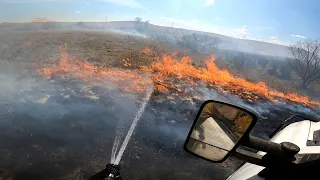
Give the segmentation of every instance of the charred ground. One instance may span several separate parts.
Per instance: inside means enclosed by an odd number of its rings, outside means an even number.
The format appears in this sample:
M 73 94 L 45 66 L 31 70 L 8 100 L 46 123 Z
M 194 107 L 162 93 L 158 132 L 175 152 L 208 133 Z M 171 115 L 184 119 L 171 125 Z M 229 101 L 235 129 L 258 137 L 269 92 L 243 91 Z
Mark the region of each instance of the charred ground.
M 110 159 L 112 145 L 118 124 L 124 124 L 125 129 L 130 124 L 140 103 L 141 96 L 125 92 L 116 86 L 104 86 L 99 83 L 90 82 L 77 78 L 66 76 L 61 76 L 45 79 L 37 74 L 37 69 L 50 66 L 57 62 L 60 56 L 60 44 L 67 43 L 70 54 L 90 62 L 100 67 L 123 67 L 123 60 L 130 59 L 132 64 L 131 69 L 150 64 L 156 60 L 153 56 L 146 56 L 138 52 L 148 47 L 159 56 L 164 53 L 172 54 L 176 51 L 154 41 L 123 35 L 117 35 L 112 33 L 69 31 L 41 31 L 39 32 L 26 32 L 0 33 L 0 40 L 1 67 L 0 76 L 1 81 L 0 100 L 0 132 L 1 140 L 0 151 L 2 155 L 0 161 L 0 166 L 14 175 L 15 179 L 85 179 L 108 163 Z M 195 115 L 203 100 L 192 97 L 183 97 L 176 93 L 169 94 L 155 91 L 138 125 L 133 138 L 130 142 L 121 163 L 124 179 L 224 179 L 233 172 L 241 162 L 231 158 L 222 164 L 212 164 L 191 156 L 183 151 L 182 146 Z M 253 134 L 265 138 L 279 125 L 281 120 L 294 113 L 304 113 L 315 116 L 318 110 L 298 105 L 279 104 L 266 101 L 262 102 L 248 102 L 204 86 L 201 90 L 206 92 L 198 96 L 226 101 L 253 108 L 263 117 L 255 128 Z M 178 51 L 178 56 L 186 55 L 184 51 Z M 194 57 L 194 64 L 201 64 L 198 59 Z

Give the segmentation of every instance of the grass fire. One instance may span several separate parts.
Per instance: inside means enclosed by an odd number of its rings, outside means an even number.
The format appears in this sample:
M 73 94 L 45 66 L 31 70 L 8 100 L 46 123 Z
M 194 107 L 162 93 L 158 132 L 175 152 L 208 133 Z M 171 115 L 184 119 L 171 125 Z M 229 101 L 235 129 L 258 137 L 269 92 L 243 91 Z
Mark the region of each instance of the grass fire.
M 267 100 L 275 102 L 287 101 L 308 106 L 320 106 L 319 102 L 309 100 L 307 96 L 301 96 L 296 93 L 285 93 L 272 90 L 263 82 L 253 83 L 241 78 L 236 77 L 226 70 L 220 69 L 215 65 L 215 58 L 213 55 L 205 61 L 205 67 L 198 67 L 191 64 L 192 59 L 188 56 L 182 57 L 180 61 L 169 55 L 164 55 L 160 57 L 153 57 L 157 60 L 148 66 L 142 66 L 137 69 L 128 69 L 131 65 L 130 59 L 123 60 L 123 64 L 124 68 L 100 67 L 99 65 L 95 65 L 85 60 L 82 60 L 68 54 L 67 44 L 61 45 L 61 57 L 58 64 L 55 64 L 51 67 L 43 68 L 38 70 L 39 74 L 47 78 L 59 75 L 63 75 L 70 76 L 86 80 L 109 81 L 116 83 L 124 92 L 133 93 L 146 93 L 146 90 L 152 82 L 155 86 L 154 91 L 158 92 L 167 93 L 174 91 L 188 95 L 182 88 L 180 84 L 188 84 L 190 88 L 197 88 L 198 82 L 205 82 L 209 87 L 217 89 L 223 93 L 228 93 L 246 100 L 259 102 Z M 151 53 L 149 48 L 145 48 L 139 52 L 148 55 Z M 152 79 L 146 78 L 146 73 L 152 74 Z
M 200 44 L 195 48 L 184 41 L 191 37 L 185 30 L 177 31 L 178 40 L 173 43 L 166 41 L 164 35 L 138 36 L 124 33 L 126 26 L 115 31 L 112 23 L 66 23 L 51 22 L 43 23 L 38 22 L 27 24 L 0 24 L 0 134 L 1 138 L 0 153 L 0 179 L 9 174 L 17 180 L 34 179 L 32 180 L 56 179 L 85 180 L 103 168 L 112 157 L 120 164 L 124 179 L 138 180 L 145 179 L 226 179 L 242 162 L 231 158 L 220 164 L 212 164 L 197 158 L 193 158 L 182 149 L 191 125 L 202 103 L 209 99 L 220 100 L 243 106 L 257 112 L 261 118 L 252 131 L 252 135 L 267 139 L 269 134 L 273 132 L 285 118 L 293 114 L 311 115 L 315 117 L 319 112 L 318 83 L 309 84 L 307 90 L 300 88 L 301 79 L 291 71 L 287 72 L 283 61 L 270 56 L 250 54 L 214 48 L 208 45 L 214 43 L 214 39 L 209 40 L 207 44 Z M 120 142 L 116 148 L 126 147 L 121 158 L 114 157 L 113 149 L 114 142 Z M 82 27 L 94 27 L 110 26 L 111 32 L 76 29 Z M 127 133 L 131 137 L 125 146 L 121 144 Z M 175 27 L 160 31 L 170 33 Z M 135 126 L 130 134 L 125 132 Z M 131 22 L 120 22 L 126 25 Z

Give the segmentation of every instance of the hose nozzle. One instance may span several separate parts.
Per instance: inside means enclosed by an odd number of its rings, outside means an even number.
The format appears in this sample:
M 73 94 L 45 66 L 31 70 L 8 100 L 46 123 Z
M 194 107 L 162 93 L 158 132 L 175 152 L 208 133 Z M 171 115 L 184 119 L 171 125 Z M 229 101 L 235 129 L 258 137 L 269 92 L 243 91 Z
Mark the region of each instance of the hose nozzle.
M 122 180 L 122 178 L 120 176 L 120 166 L 115 164 L 107 164 L 105 169 L 92 176 L 89 180 Z
M 107 176 L 107 179 L 118 179 L 120 176 L 120 169 L 121 169 L 119 165 L 113 164 L 108 164 L 107 163 L 106 168 L 109 173 Z

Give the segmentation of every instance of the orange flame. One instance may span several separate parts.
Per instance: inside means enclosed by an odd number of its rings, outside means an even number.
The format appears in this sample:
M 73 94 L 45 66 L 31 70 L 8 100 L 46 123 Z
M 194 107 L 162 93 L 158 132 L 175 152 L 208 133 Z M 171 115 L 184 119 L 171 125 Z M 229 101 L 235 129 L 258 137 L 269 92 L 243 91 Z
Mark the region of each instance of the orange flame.
M 55 65 L 55 64 L 51 67 L 39 69 L 38 72 L 41 75 L 47 78 L 51 78 L 53 76 L 61 74 L 67 74 L 77 78 L 80 78 L 86 80 L 109 81 L 116 83 L 119 87 L 121 89 L 126 92 L 135 93 L 142 93 L 146 92 L 148 86 L 149 88 L 151 83 L 150 78 L 144 78 L 143 73 L 138 70 L 129 70 L 113 68 L 105 68 L 103 69 L 98 67 L 87 61 L 77 59 L 76 57 L 69 55 L 67 50 L 65 46 L 61 46 L 61 57 L 59 63 L 59 65 Z M 124 61 L 125 65 L 130 66 L 130 61 L 127 59 Z
M 172 92 L 176 92 L 184 94 L 180 84 L 186 83 L 190 87 L 197 87 L 199 82 L 203 82 L 212 87 L 224 93 L 229 93 L 238 97 L 252 101 L 257 100 L 268 100 L 276 102 L 280 100 L 284 100 L 310 106 L 320 106 L 318 102 L 309 100 L 308 97 L 302 96 L 295 93 L 284 93 L 271 90 L 268 87 L 264 82 L 252 83 L 244 79 L 235 77 L 226 70 L 219 69 L 214 62 L 215 60 L 214 55 L 205 61 L 206 68 L 192 66 L 190 57 L 184 57 L 179 61 L 168 55 L 164 55 L 160 61 L 152 63 L 151 66 L 140 67 L 141 69 L 132 70 L 115 68 L 101 68 L 87 61 L 80 60 L 73 56 L 69 55 L 66 46 L 61 46 L 61 56 L 59 64 L 48 68 L 43 68 L 37 71 L 39 74 L 47 78 L 64 73 L 70 74 L 75 77 L 78 78 L 90 80 L 109 81 L 115 82 L 123 91 L 133 93 L 145 93 L 152 83 L 155 87 L 155 91 L 167 93 Z M 132 62 L 128 59 L 124 59 L 122 64 L 126 67 L 130 67 Z M 150 73 L 152 74 L 152 79 L 144 78 L 143 74 Z M 149 54 L 151 53 L 150 49 L 146 48 L 142 52 Z
M 214 62 L 215 60 L 214 56 L 210 57 L 205 63 L 207 68 L 196 67 L 191 65 L 191 57 L 183 57 L 180 62 L 174 59 L 170 56 L 164 55 L 160 62 L 156 62 L 152 64 L 153 76 L 153 81 L 156 85 L 159 91 L 162 91 L 163 86 L 168 87 L 172 87 L 172 84 L 168 83 L 163 84 L 168 78 L 173 77 L 178 78 L 181 80 L 185 80 L 191 84 L 195 82 L 202 81 L 213 87 L 214 87 L 225 93 L 230 93 L 239 97 L 246 99 L 257 100 L 261 99 L 270 100 L 276 102 L 280 99 L 303 104 L 305 105 L 312 106 L 320 105 L 318 102 L 309 100 L 308 97 L 302 96 L 295 93 L 291 93 L 283 94 L 285 93 L 270 90 L 264 82 L 252 83 L 244 79 L 235 77 L 226 70 L 221 70 L 216 66 Z M 162 82 L 160 83 L 157 86 L 157 82 Z
M 130 60 L 131 59 L 126 58 L 128 59 L 124 59 L 123 61 L 123 65 L 126 67 L 130 67 L 132 64 Z
M 151 52 L 152 51 L 148 48 L 144 48 L 141 52 L 146 55 L 149 55 Z

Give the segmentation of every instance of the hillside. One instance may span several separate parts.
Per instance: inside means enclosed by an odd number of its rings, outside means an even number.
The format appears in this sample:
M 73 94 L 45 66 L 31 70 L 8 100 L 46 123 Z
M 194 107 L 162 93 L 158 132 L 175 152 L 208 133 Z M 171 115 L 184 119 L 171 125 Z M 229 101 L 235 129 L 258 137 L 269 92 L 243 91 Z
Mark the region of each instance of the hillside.
M 27 30 L 27 31 L 32 30 L 83 30 L 87 29 L 94 30 L 102 30 L 115 31 L 121 33 L 143 36 L 151 35 L 155 34 L 159 35 L 164 34 L 172 39 L 177 39 L 185 35 L 194 33 L 211 35 L 220 38 L 221 42 L 219 46 L 220 49 L 239 51 L 250 53 L 274 56 L 288 57 L 289 56 L 287 47 L 281 45 L 258 41 L 252 40 L 239 39 L 217 34 L 190 30 L 178 28 L 160 26 L 151 24 L 148 25 L 148 34 L 144 34 L 138 33 L 135 29 L 135 25 L 136 25 L 134 21 L 115 21 L 113 22 L 44 22 L 22 23 L 4 23 L 0 24 L 1 32 L 20 31 Z
M 281 64 L 280 68 L 272 68 L 274 72 L 288 69 L 283 62 L 269 56 L 246 54 L 243 63 L 240 67 L 235 65 L 239 52 L 228 50 L 220 50 L 216 59 L 203 57 L 202 53 L 186 52 L 178 47 L 148 39 L 126 35 L 129 33 L 144 36 L 134 31 L 135 25 L 129 22 L 103 23 L 42 23 L 0 24 L 0 113 L 2 118 L 0 122 L 1 135 L 0 179 L 7 177 L 18 180 L 56 179 L 75 180 L 86 179 L 103 168 L 114 156 L 114 144 L 121 143 L 135 118 L 141 116 L 121 160 L 121 169 L 124 179 L 137 180 L 146 179 L 150 180 L 163 179 L 226 179 L 242 162 L 235 159 L 229 159 L 222 163 L 214 165 L 196 158 L 187 157 L 182 147 L 198 109 L 205 100 L 213 99 L 243 106 L 257 112 L 261 118 L 250 134 L 265 139 L 288 117 L 292 114 L 308 115 L 317 118 L 320 111 L 313 106 L 317 97 L 308 99 L 299 95 L 281 90 L 278 86 L 295 88 L 296 79 L 285 81 L 270 77 L 266 71 L 268 65 Z M 150 25 L 147 32 L 155 34 L 178 32 L 179 36 L 193 31 L 161 27 Z M 206 174 L 198 169 L 209 169 L 212 173 Z

